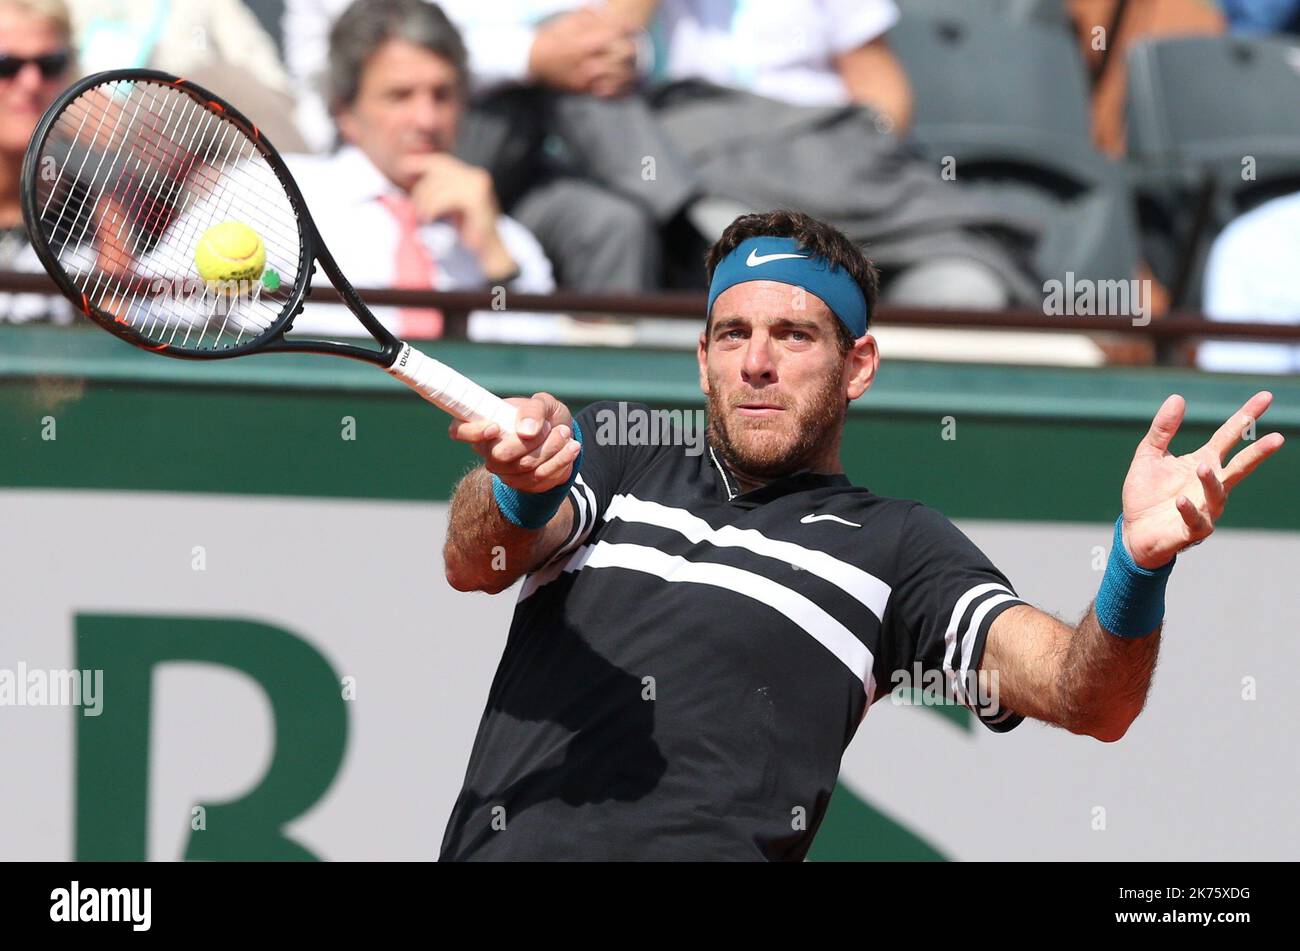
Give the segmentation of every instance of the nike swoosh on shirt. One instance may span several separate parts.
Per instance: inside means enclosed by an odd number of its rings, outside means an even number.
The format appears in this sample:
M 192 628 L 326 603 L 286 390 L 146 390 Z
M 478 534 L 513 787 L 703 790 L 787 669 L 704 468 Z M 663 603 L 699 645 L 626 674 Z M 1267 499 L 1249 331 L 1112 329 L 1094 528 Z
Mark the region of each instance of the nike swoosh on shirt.
M 756 249 L 752 249 L 746 261 L 746 266 L 753 267 L 773 261 L 793 258 L 804 259 L 808 258 L 808 255 L 789 253 L 776 253 L 764 255 L 759 255 Z
M 810 524 L 818 521 L 829 520 L 853 527 L 862 527 L 860 524 L 851 522 L 834 515 L 828 514 L 816 514 L 818 515 L 809 514 L 800 519 L 801 523 L 806 524 Z

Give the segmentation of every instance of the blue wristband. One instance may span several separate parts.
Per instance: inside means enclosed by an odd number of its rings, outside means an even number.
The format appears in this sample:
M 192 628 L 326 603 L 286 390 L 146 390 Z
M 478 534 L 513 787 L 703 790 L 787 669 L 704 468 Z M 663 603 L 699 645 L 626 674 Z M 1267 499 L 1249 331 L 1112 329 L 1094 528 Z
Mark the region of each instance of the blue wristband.
M 533 530 L 544 527 L 559 509 L 578 475 L 584 450 L 580 448 L 579 454 L 572 466 L 570 477 L 566 482 L 541 493 L 522 492 L 507 485 L 495 474 L 492 479 L 493 496 L 503 516 L 512 523 L 526 529 Z M 577 421 L 573 420 L 570 425 L 573 438 L 582 446 L 582 434 Z
M 1126 638 L 1138 638 L 1148 635 L 1161 624 L 1164 614 L 1164 595 L 1167 580 L 1177 556 L 1158 569 L 1144 569 L 1136 564 L 1125 547 L 1122 534 L 1123 515 L 1116 521 L 1111 552 L 1099 592 L 1094 603 L 1094 613 L 1101 627 L 1115 635 Z

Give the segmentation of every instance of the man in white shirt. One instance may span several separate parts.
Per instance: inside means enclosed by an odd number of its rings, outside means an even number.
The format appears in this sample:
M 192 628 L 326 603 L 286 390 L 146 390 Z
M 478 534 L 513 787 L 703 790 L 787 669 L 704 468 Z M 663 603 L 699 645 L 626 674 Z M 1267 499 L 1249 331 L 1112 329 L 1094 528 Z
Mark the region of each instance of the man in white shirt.
M 911 112 L 911 93 L 905 72 L 884 38 L 900 17 L 894 0 L 787 0 L 778 4 L 757 0 L 660 0 L 658 14 L 665 51 L 664 74 L 671 79 L 696 78 L 801 106 L 837 106 L 855 102 L 875 108 L 900 135 L 907 128 Z
M 437 7 L 419 2 L 397 7 L 385 0 L 361 0 L 344 12 L 331 31 L 329 90 L 342 147 L 329 156 L 290 156 L 287 161 L 327 245 L 351 282 L 358 286 L 427 287 L 440 290 L 480 289 L 502 285 L 526 293 L 547 293 L 554 289 L 551 267 L 538 242 L 521 224 L 501 214 L 489 174 L 452 156 L 466 97 L 466 53 L 458 32 Z M 400 336 L 438 336 L 442 331 L 442 315 L 427 309 L 376 309 L 376 314 Z M 295 329 L 319 333 L 357 333 L 361 328 L 341 308 L 309 306 L 295 322 Z M 511 317 L 526 326 L 547 323 L 545 318 Z
M 1213 243 L 1207 263 L 1204 291 L 1204 311 L 1213 320 L 1271 322 L 1300 325 L 1300 288 L 1295 281 L 1296 263 L 1300 258 L 1300 193 L 1271 200 L 1232 221 Z M 1248 373 L 1300 373 L 1300 345 L 1237 340 L 1202 342 L 1197 351 L 1197 365 L 1206 370 Z
M 612 0 L 653 26 L 663 58 L 661 77 L 669 81 L 652 98 L 662 131 L 694 166 L 706 193 L 756 208 L 793 207 L 827 220 L 865 246 L 885 275 L 881 298 L 896 306 L 998 309 L 1012 303 L 1035 304 L 1041 302 L 1041 280 L 1030 252 L 1041 236 L 1041 222 L 942 176 L 901 142 L 911 118 L 912 98 L 907 76 L 885 39 L 900 13 L 892 0 Z
M 630 31 L 606 9 L 585 5 L 584 0 L 442 0 L 439 5 L 462 33 L 469 55 L 472 88 L 477 93 L 489 93 L 510 85 L 538 84 L 555 89 L 611 97 L 626 93 L 637 76 L 637 48 Z M 325 150 L 333 143 L 335 130 L 320 88 L 328 54 L 328 29 L 353 0 L 285 0 L 283 24 L 286 62 L 298 85 L 297 120 L 313 149 Z
M 693 171 L 662 134 L 653 113 L 633 87 L 649 67 L 649 36 L 630 25 L 615 3 L 592 3 L 581 0 L 444 0 L 440 5 L 463 34 L 469 53 L 474 96 L 456 148 L 462 158 L 491 171 L 502 205 L 540 239 L 566 287 L 590 291 L 646 291 L 660 286 L 660 232 L 700 240 L 686 220 L 687 209 L 701 192 Z M 334 135 L 318 92 L 327 24 L 344 10 L 348 0 L 287 0 L 284 22 L 287 62 L 299 85 L 298 123 L 309 140 L 322 146 Z M 411 5 L 404 0 L 392 0 L 386 5 L 398 11 Z

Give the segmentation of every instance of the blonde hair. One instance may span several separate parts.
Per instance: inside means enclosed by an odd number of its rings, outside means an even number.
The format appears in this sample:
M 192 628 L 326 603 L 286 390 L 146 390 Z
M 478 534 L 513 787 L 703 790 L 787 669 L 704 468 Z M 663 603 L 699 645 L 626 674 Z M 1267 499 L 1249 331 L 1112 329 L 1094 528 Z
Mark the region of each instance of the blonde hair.
M 64 0 L 0 0 L 0 9 L 15 9 L 50 22 L 63 36 L 67 40 L 71 41 L 73 33 L 71 14 Z

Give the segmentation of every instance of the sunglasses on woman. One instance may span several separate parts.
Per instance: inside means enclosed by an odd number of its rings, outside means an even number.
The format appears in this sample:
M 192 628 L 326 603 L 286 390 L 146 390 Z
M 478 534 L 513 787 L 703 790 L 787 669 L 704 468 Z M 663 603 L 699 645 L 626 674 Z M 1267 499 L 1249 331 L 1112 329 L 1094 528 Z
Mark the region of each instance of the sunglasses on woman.
M 33 57 L 22 57 L 9 54 L 0 54 L 0 79 L 11 79 L 17 76 L 26 65 L 35 64 L 45 80 L 53 79 L 62 75 L 68 67 L 70 60 L 70 50 L 62 50 Z

